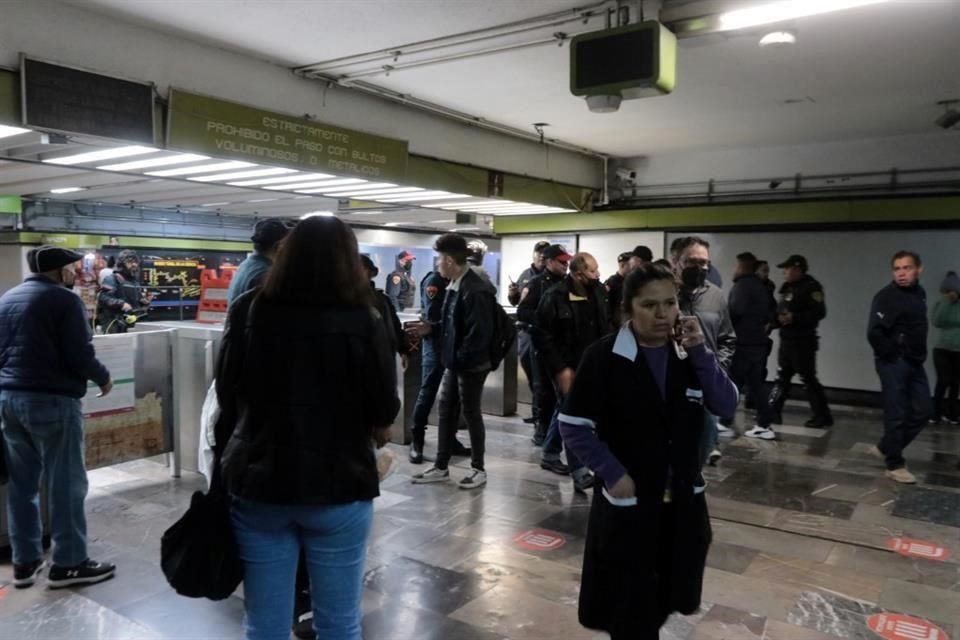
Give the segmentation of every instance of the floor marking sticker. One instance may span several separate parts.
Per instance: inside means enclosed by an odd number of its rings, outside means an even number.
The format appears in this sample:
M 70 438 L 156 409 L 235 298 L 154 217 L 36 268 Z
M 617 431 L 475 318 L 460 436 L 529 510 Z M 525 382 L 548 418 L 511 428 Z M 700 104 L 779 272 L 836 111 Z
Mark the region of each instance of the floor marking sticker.
M 901 614 L 882 613 L 871 616 L 867 619 L 868 628 L 887 640 L 949 640 L 949 636 L 940 628 L 925 620 Z
M 887 544 L 888 549 L 907 557 L 915 557 L 939 561 L 944 561 L 948 559 L 951 554 L 950 550 L 936 543 L 932 542 L 900 537 L 896 537 L 889 540 Z
M 563 547 L 566 543 L 566 538 L 559 533 L 543 529 L 530 529 L 519 534 L 513 538 L 514 545 L 522 549 L 533 551 L 552 551 Z

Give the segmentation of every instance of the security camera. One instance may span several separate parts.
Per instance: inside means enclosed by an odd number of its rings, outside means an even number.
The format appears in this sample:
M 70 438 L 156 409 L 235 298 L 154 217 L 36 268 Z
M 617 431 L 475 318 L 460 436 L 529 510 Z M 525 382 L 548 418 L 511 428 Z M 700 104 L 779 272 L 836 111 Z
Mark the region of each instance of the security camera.
M 623 168 L 618 168 L 615 173 L 618 178 L 625 182 L 631 183 L 635 183 L 637 180 L 637 170 L 627 167 Z

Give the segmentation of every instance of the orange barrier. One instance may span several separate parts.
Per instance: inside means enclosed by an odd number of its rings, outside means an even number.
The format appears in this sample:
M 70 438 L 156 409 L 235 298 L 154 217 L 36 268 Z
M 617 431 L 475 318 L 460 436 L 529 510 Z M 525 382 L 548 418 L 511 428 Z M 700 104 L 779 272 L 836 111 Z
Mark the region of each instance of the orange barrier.
M 196 320 L 200 322 L 213 323 L 222 323 L 226 321 L 228 302 L 228 291 L 235 269 L 224 269 L 219 276 L 215 269 L 206 269 L 201 272 L 200 282 L 201 286 L 200 300 Z

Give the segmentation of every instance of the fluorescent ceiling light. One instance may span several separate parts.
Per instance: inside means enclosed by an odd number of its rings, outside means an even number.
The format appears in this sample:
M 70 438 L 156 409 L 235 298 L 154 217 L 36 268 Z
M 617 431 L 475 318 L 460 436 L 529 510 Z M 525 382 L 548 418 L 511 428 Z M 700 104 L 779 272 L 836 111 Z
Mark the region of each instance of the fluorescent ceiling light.
M 265 198 L 261 199 L 255 199 L 247 201 L 249 203 L 258 203 L 276 201 L 280 199 L 278 198 Z
M 367 180 L 352 178 L 340 179 L 303 182 L 298 182 L 293 184 L 273 185 L 264 187 L 265 189 L 276 190 L 286 190 L 297 191 L 303 193 L 319 193 L 328 187 L 344 185 L 366 183 Z M 300 191 L 309 189 L 311 191 Z
M 320 216 L 321 217 L 334 217 L 336 213 L 329 211 L 315 211 L 306 213 L 300 216 L 300 219 L 303 220 L 308 218 Z
M 472 200 L 452 203 L 447 203 L 429 204 L 424 206 L 428 207 L 454 210 L 464 206 L 471 206 L 485 204 L 512 204 L 512 201 L 502 200 L 492 200 L 477 198 Z
M 203 207 L 210 207 L 228 205 L 231 203 L 226 201 L 224 202 L 217 202 L 201 204 L 200 206 Z
M 463 198 L 464 194 L 453 194 L 442 191 L 425 191 L 420 193 L 408 195 L 377 197 L 373 199 L 379 202 L 410 202 L 425 201 L 445 199 L 454 199 Z
M 467 227 L 456 227 L 449 230 L 451 233 L 455 233 L 463 231 L 475 231 L 479 230 L 479 227 L 473 226 Z
M 331 193 L 340 192 L 367 190 L 375 190 L 392 188 L 396 188 L 398 185 L 391 183 L 369 183 L 359 187 L 354 186 L 352 187 L 346 187 L 342 186 L 329 189 Z
M 262 178 L 228 183 L 231 186 L 245 187 L 250 186 L 259 186 L 273 184 L 301 182 L 307 180 L 321 180 L 333 178 L 336 176 L 326 174 L 316 173 L 299 173 L 296 175 L 288 175 L 281 177 Z
M 398 227 L 405 223 L 397 222 L 391 222 L 389 223 L 385 223 L 384 226 L 387 227 Z
M 352 216 L 363 215 L 378 215 L 384 212 L 381 210 L 349 210 L 344 212 L 345 213 Z
M 4 125 L 0 125 L 0 138 L 10 137 L 27 133 L 30 133 L 30 130 L 22 128 Z
M 160 177 L 172 177 L 192 174 L 195 173 L 204 173 L 226 171 L 256 166 L 254 163 L 234 161 L 228 162 L 218 162 L 213 164 L 178 168 L 147 172 L 146 175 Z
M 131 146 L 117 147 L 105 149 L 68 156 L 42 160 L 46 163 L 61 165 L 71 165 L 91 162 L 95 162 L 139 155 L 144 155 L 152 153 L 159 153 L 159 149 L 135 145 Z
M 723 13 L 719 16 L 719 31 L 727 30 L 742 29 L 815 15 L 843 10 L 869 5 L 884 3 L 889 0 L 781 0 L 730 11 Z
M 759 46 L 763 47 L 779 45 L 790 45 L 796 43 L 796 37 L 793 33 L 786 31 L 774 31 L 763 36 L 759 42 Z
M 265 168 L 261 169 L 256 169 L 237 172 L 219 173 L 212 175 L 207 175 L 196 177 L 190 177 L 188 180 L 202 182 L 227 181 L 237 179 L 270 176 L 293 173 L 296 170 L 284 168 Z
M 56 194 L 64 194 L 87 190 L 85 187 L 66 187 L 62 188 L 51 189 L 49 193 Z
M 197 154 L 177 154 L 177 155 L 141 160 L 137 160 L 123 163 L 98 166 L 95 169 L 109 171 L 125 171 L 179 164 L 184 164 L 197 161 L 209 160 L 210 157 Z
M 344 190 L 329 191 L 323 192 L 328 195 L 342 197 L 355 197 L 359 199 L 364 199 L 364 197 L 377 196 L 384 196 L 406 194 L 410 194 L 423 191 L 425 189 L 408 187 L 399 187 L 395 188 L 373 189 L 372 190 L 366 189 Z
M 428 224 L 445 224 L 453 222 L 455 222 L 455 219 L 444 219 L 440 220 L 433 220 L 428 222 Z

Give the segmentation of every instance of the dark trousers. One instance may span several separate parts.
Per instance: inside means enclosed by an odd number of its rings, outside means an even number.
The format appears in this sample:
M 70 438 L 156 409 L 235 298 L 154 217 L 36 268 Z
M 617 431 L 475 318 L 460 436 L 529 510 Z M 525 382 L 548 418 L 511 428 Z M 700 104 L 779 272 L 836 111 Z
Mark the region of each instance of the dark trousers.
M 450 369 L 445 369 L 441 383 L 439 398 L 439 421 L 438 452 L 435 464 L 436 469 L 447 469 L 451 456 L 461 411 L 469 431 L 472 453 L 471 465 L 475 469 L 484 470 L 485 429 L 481 411 L 482 392 L 489 369 L 484 369 L 479 371 L 455 372 Z
M 536 432 L 545 436 L 548 431 L 558 404 L 554 383 L 539 357 L 537 351 L 533 350 L 532 358 L 537 380 L 535 402 L 537 406 L 537 413 Z
M 827 419 L 832 417 L 823 388 L 816 375 L 816 354 L 818 347 L 818 338 L 795 340 L 781 340 L 778 356 L 778 376 L 769 398 L 770 411 L 779 415 L 788 397 L 792 378 L 798 374 L 806 388 L 811 409 L 815 418 Z
M 757 424 L 762 427 L 769 427 L 770 423 L 769 407 L 764 389 L 764 374 L 768 352 L 766 345 L 737 345 L 730 371 L 730 377 L 742 393 L 746 390 L 748 404 L 754 408 L 757 413 Z
M 936 348 L 933 352 L 933 360 L 937 377 L 933 396 L 934 404 L 934 416 L 938 418 L 943 417 L 956 420 L 958 416 L 957 409 L 958 394 L 960 396 L 960 352 Z
M 520 331 L 517 338 L 518 346 L 518 356 L 521 367 L 527 379 L 531 394 L 531 409 L 535 424 L 538 423 L 539 415 L 539 407 L 537 401 L 538 390 L 540 383 L 540 373 L 538 369 L 535 365 L 534 356 L 534 350 L 531 337 L 527 331 Z
M 413 424 L 415 444 L 418 432 L 422 432 L 428 422 L 429 416 L 437 396 L 443 376 L 444 370 L 440 363 L 436 346 L 430 338 L 422 340 L 421 347 L 421 384 L 413 411 Z M 422 440 L 418 443 L 422 446 Z
M 878 447 L 885 457 L 887 469 L 892 470 L 904 467 L 903 451 L 915 438 L 927 423 L 932 411 L 930 390 L 925 370 L 922 364 L 911 363 L 901 358 L 891 362 L 876 361 L 876 369 L 880 378 L 883 398 L 884 418 L 884 433 Z

